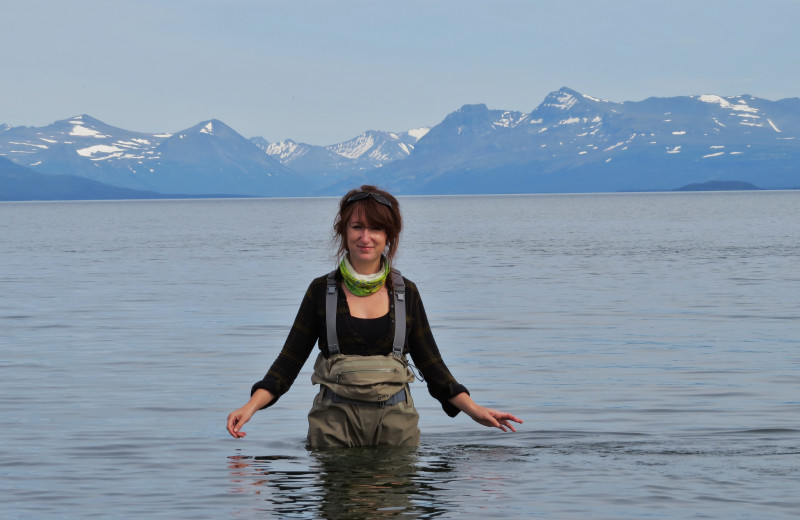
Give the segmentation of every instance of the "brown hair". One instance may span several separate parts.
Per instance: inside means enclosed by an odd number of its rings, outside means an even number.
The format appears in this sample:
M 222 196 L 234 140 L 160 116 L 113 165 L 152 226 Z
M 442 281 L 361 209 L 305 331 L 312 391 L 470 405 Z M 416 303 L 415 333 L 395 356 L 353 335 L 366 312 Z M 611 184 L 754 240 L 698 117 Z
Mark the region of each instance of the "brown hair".
M 334 241 L 338 241 L 338 257 L 341 258 L 347 251 L 347 226 L 353 214 L 357 214 L 369 226 L 383 229 L 386 233 L 388 250 L 386 254 L 390 266 L 397 252 L 402 226 L 402 217 L 397 199 L 389 193 L 374 186 L 364 185 L 357 189 L 353 189 L 343 196 L 339 205 L 339 210 L 335 218 L 333 227 L 334 231 Z M 350 197 L 361 192 L 375 194 L 388 200 L 391 204 L 391 208 L 370 196 L 362 199 L 349 202 Z

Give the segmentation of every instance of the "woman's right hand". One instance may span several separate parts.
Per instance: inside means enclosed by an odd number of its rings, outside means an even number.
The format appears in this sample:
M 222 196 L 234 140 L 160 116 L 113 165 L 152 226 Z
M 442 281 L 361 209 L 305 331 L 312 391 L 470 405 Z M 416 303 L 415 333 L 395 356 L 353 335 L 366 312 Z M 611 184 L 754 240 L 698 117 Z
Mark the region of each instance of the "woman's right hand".
M 259 388 L 251 397 L 247 404 L 235 411 L 229 414 L 227 418 L 227 431 L 235 438 L 244 438 L 247 433 L 240 430 L 251 418 L 258 410 L 263 408 L 273 401 L 274 395 L 270 392 Z
M 241 431 L 242 426 L 250 420 L 254 412 L 249 409 L 247 404 L 245 406 L 229 414 L 227 418 L 227 431 L 235 438 L 244 438 L 247 432 Z

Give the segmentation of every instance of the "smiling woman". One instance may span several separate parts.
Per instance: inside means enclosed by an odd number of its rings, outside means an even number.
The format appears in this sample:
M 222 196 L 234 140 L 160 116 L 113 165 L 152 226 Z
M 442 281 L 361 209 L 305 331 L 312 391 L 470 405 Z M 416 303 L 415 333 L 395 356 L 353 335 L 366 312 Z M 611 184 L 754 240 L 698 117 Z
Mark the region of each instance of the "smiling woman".
M 311 282 L 283 349 L 263 379 L 252 386 L 249 403 L 228 415 L 227 428 L 232 437 L 243 438 L 246 434 L 241 429 L 258 410 L 271 406 L 289 389 L 317 342 L 320 349 L 311 381 L 321 386 L 308 417 L 308 444 L 313 447 L 349 447 L 382 445 L 415 446 L 419 444 L 418 415 L 408 386 L 415 378 L 407 360 L 408 355 L 421 373 L 431 395 L 440 402 L 445 413 L 452 417 L 463 411 L 478 423 L 506 431 L 515 429 L 511 422 L 523 422 L 512 414 L 483 407 L 475 403 L 464 386 L 458 383 L 445 364 L 435 342 L 416 286 L 392 267 L 402 229 L 402 217 L 397 199 L 387 192 L 366 185 L 349 192 L 341 199 L 334 226 L 340 258 L 338 269 Z

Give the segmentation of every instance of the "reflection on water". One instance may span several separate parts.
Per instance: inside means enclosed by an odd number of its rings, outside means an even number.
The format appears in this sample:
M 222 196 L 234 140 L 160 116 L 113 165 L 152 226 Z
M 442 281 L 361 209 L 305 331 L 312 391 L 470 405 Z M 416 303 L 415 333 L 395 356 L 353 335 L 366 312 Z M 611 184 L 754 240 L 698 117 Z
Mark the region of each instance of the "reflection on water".
M 258 502 L 242 501 L 240 513 L 262 511 L 293 518 L 356 519 L 393 518 L 429 519 L 452 515 L 459 511 L 490 509 L 494 518 L 519 518 L 529 503 L 520 499 L 534 482 L 524 473 L 518 472 L 523 465 L 534 463 L 542 447 L 535 444 L 536 435 L 515 436 L 523 445 L 509 446 L 487 444 L 485 435 L 460 434 L 453 436 L 432 436 L 418 448 L 398 447 L 363 448 L 306 451 L 295 456 L 278 455 L 256 456 L 234 455 L 227 459 L 233 494 L 258 496 Z
M 489 442 L 484 433 L 429 435 L 419 448 L 363 448 L 323 451 L 293 450 L 294 455 L 230 456 L 227 460 L 232 495 L 240 495 L 235 516 L 250 516 L 254 511 L 279 517 L 316 519 L 431 518 L 549 518 L 552 511 L 569 512 L 568 518 L 619 519 L 619 509 L 623 505 L 633 519 L 652 514 L 670 518 L 719 517 L 735 518 L 740 503 L 750 504 L 766 513 L 763 518 L 792 518 L 787 513 L 800 506 L 790 483 L 798 474 L 798 430 L 788 429 L 700 431 L 683 435 L 647 435 L 642 433 L 574 431 L 532 431 L 500 436 Z
M 430 465 L 418 448 L 381 447 L 377 448 L 357 448 L 345 450 L 316 450 L 309 453 L 310 461 L 299 457 L 273 456 L 230 456 L 229 466 L 234 493 L 252 493 L 264 495 L 264 510 L 298 518 L 355 519 L 390 518 L 433 518 L 444 513 L 444 509 L 438 508 L 432 492 L 436 491 L 435 482 L 441 481 L 441 474 L 449 471 L 448 465 L 433 461 Z

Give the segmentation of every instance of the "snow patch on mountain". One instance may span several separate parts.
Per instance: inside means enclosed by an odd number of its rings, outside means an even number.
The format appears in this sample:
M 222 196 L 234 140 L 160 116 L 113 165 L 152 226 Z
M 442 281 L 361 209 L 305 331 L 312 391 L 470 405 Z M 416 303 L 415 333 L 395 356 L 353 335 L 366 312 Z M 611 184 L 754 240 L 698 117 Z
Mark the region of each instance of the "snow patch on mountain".
M 422 127 L 420 128 L 412 129 L 407 132 L 410 136 L 418 140 L 425 136 L 430 130 L 430 128 L 426 127 Z
M 607 152 L 615 149 L 621 147 L 622 150 L 626 150 L 628 146 L 624 146 L 629 144 L 636 138 L 637 134 L 633 133 L 627 140 L 621 141 L 604 149 L 603 152 Z
M 759 109 L 748 106 L 744 100 L 740 100 L 739 99 L 738 104 L 732 106 L 733 110 L 738 111 L 742 111 L 752 113 L 757 113 Z
M 496 128 L 513 128 L 517 126 L 529 116 L 523 113 L 510 111 L 507 111 L 502 114 L 500 118 L 495 121 L 492 126 Z
M 306 151 L 300 147 L 297 143 L 291 140 L 287 140 L 276 143 L 269 143 L 264 150 L 267 154 L 277 158 L 282 161 L 302 156 Z
M 9 144 L 24 146 L 29 146 L 35 148 L 43 149 L 47 149 L 50 148 L 46 145 L 39 144 L 27 142 L 17 142 L 13 141 Z
M 594 97 L 590 96 L 591 95 L 582 94 L 583 97 L 592 101 L 600 103 L 608 103 L 608 101 Z
M 703 102 L 708 103 L 712 103 L 717 104 L 724 108 L 730 108 L 731 104 L 725 99 L 720 96 L 716 95 L 704 94 L 705 95 L 700 95 L 698 99 Z
M 756 108 L 750 107 L 744 99 L 737 99 L 736 104 L 732 103 L 727 99 L 717 95 L 705 94 L 698 97 L 699 101 L 707 103 L 716 104 L 723 108 L 730 109 L 737 112 L 744 112 L 747 114 L 736 114 L 744 117 L 748 117 L 748 114 L 756 114 L 760 111 Z M 758 116 L 750 116 L 754 118 Z
M 330 150 L 344 157 L 352 159 L 356 159 L 364 155 L 372 149 L 375 144 L 374 136 L 365 133 L 354 140 L 329 147 Z
M 90 147 L 79 149 L 76 151 L 78 155 L 91 158 L 95 155 L 99 153 L 103 153 L 114 154 L 117 152 L 121 152 L 124 150 L 116 146 L 110 145 L 95 145 Z M 100 159 L 106 159 L 111 156 L 107 156 Z
M 548 103 L 547 105 L 552 107 L 557 108 L 564 110 L 569 110 L 578 103 L 578 99 L 570 93 L 562 91 L 559 91 L 555 97 L 555 102 Z
M 111 136 L 101 134 L 99 131 L 83 126 L 81 121 L 73 121 L 70 123 L 76 123 L 73 127 L 69 134 L 69 135 L 74 136 L 86 137 L 103 138 L 107 138 Z

